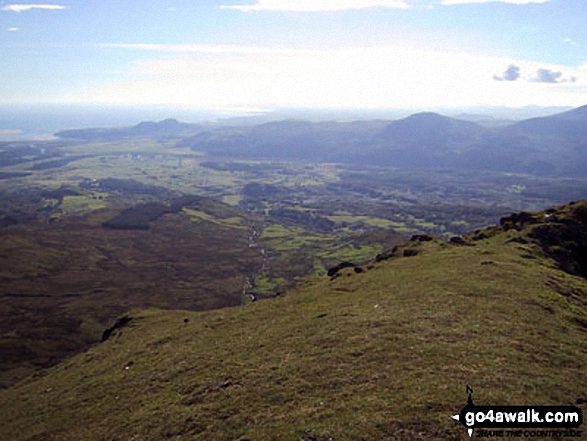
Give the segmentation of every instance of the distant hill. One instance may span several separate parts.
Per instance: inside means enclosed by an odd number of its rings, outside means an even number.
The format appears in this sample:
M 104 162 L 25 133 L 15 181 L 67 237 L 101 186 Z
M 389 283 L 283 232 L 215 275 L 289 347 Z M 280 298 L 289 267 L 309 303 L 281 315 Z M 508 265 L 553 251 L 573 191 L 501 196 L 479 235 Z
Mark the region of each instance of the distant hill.
M 434 147 L 443 146 L 447 144 L 456 144 L 465 142 L 469 142 L 473 138 L 481 135 L 485 131 L 480 126 L 472 122 L 465 121 L 447 117 L 434 113 L 419 113 L 398 121 L 393 122 L 380 133 L 380 136 L 385 139 L 390 139 L 394 142 L 403 145 L 413 145 L 420 146 L 425 144 Z
M 474 122 L 451 118 L 434 113 L 419 113 L 397 121 L 313 122 L 294 120 L 279 121 L 250 126 L 206 126 L 181 123 L 175 120 L 142 123 L 131 128 L 71 130 L 57 133 L 57 137 L 88 141 L 129 139 L 135 137 L 174 140 L 180 147 L 189 148 L 215 156 L 262 159 L 315 161 L 430 169 L 453 169 L 536 174 L 548 176 L 583 176 L 587 166 L 587 105 L 573 110 L 546 117 L 528 119 L 514 124 L 489 127 Z
M 454 167 L 461 151 L 469 149 L 471 145 L 479 141 L 487 130 L 475 123 L 447 117 L 434 113 L 419 113 L 398 121 L 393 122 L 373 138 L 373 149 L 370 154 L 365 156 L 369 162 L 378 163 L 384 162 L 399 166 L 412 167 Z
M 558 139 L 563 139 L 570 142 L 584 143 L 587 138 L 587 105 L 563 113 L 547 117 L 534 118 L 520 122 L 511 127 L 511 130 L 530 136 L 535 136 Z
M 143 122 L 131 127 L 117 128 L 96 128 L 69 130 L 60 131 L 54 135 L 63 139 L 70 139 L 88 141 L 111 141 L 138 137 L 159 138 L 189 136 L 204 130 L 206 126 L 195 124 L 181 123 L 174 119 L 168 119 L 158 122 Z
M 265 124 L 249 128 L 217 128 L 179 141 L 179 145 L 213 155 L 250 158 L 289 159 L 431 169 L 452 169 L 507 172 L 559 176 L 583 176 L 587 165 L 587 116 L 583 107 L 561 114 L 523 121 L 509 126 L 488 128 L 470 121 L 465 121 L 432 113 L 421 113 L 393 122 L 378 121 L 346 123 L 316 123 L 287 121 Z
M 340 264 L 329 276 L 301 285 L 284 296 L 235 308 L 199 313 L 183 311 L 132 311 L 109 326 L 105 341 L 76 357 L 0 392 L 0 438 L 8 440 L 84 440 L 137 439 L 349 441 L 354 440 L 469 440 L 462 426 L 450 418 L 466 404 L 466 384 L 473 388 L 476 405 L 577 405 L 586 411 L 587 315 L 587 200 L 538 213 L 518 213 L 503 219 L 498 227 L 475 231 L 448 244 L 430 236 L 414 236 L 411 241 L 379 256 L 363 268 Z

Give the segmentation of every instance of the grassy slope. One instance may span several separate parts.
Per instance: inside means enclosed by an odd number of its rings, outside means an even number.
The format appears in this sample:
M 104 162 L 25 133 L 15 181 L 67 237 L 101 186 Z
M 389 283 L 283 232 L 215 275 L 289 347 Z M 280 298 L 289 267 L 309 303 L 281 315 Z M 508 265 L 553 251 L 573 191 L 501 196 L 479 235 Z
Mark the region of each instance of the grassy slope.
M 335 280 L 322 279 L 300 286 L 286 296 L 241 307 L 201 313 L 151 310 L 134 312 L 131 324 L 104 343 L 0 393 L 0 438 L 14 440 L 149 440 L 172 439 L 217 440 L 299 440 L 305 431 L 333 440 L 468 439 L 462 426 L 449 418 L 466 403 L 465 384 L 475 389 L 476 404 L 572 404 L 587 397 L 585 374 L 587 351 L 585 322 L 587 281 L 563 272 L 534 245 L 507 241 L 526 232 L 496 231 L 473 246 L 444 245 L 434 241 L 411 245 L 422 250 L 417 256 L 385 260 L 363 275 L 347 270 Z

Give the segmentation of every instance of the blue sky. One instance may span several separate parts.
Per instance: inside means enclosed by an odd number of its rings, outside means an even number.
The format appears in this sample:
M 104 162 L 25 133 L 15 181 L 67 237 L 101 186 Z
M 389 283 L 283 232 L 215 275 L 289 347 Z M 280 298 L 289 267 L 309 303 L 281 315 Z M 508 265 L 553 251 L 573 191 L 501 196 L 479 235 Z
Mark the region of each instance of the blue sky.
M 167 0 L 53 0 L 28 2 L 0 1 L 0 103 L 98 103 L 136 105 L 166 105 L 187 108 L 233 109 L 269 109 L 289 107 L 385 109 L 484 106 L 579 106 L 587 103 L 587 2 L 583 0 Z

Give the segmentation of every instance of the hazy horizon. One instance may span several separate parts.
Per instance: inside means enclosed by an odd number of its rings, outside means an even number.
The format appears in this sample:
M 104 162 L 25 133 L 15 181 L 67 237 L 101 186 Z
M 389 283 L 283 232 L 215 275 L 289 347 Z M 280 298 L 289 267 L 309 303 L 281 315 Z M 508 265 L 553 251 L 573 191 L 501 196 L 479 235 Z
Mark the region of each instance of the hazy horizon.
M 132 106 L 93 104 L 46 104 L 0 104 L 0 141 L 36 139 L 50 138 L 58 131 L 72 129 L 128 127 L 147 121 L 160 121 L 166 119 L 175 119 L 184 123 L 254 124 L 287 119 L 300 119 L 312 121 L 336 121 L 375 120 L 379 119 L 392 120 L 400 119 L 419 112 L 433 112 L 456 118 L 470 116 L 486 117 L 488 119 L 517 121 L 529 118 L 552 115 L 571 109 L 571 107 L 550 107 L 526 106 L 518 108 L 498 107 L 480 107 L 407 109 L 339 109 L 291 108 L 244 110 L 189 109 L 166 106 Z

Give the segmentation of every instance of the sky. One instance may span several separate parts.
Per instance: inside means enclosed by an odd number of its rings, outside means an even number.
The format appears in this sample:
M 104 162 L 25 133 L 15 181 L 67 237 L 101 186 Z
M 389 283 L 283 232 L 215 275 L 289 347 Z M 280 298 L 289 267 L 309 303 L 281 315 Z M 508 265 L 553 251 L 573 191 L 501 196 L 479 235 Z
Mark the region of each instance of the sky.
M 587 0 L 91 0 L 64 0 L 13 2 L 0 0 L 0 104 L 66 103 L 175 106 L 179 108 L 261 110 L 292 107 L 330 109 L 422 109 L 444 107 L 502 106 L 579 106 L 587 104 Z

